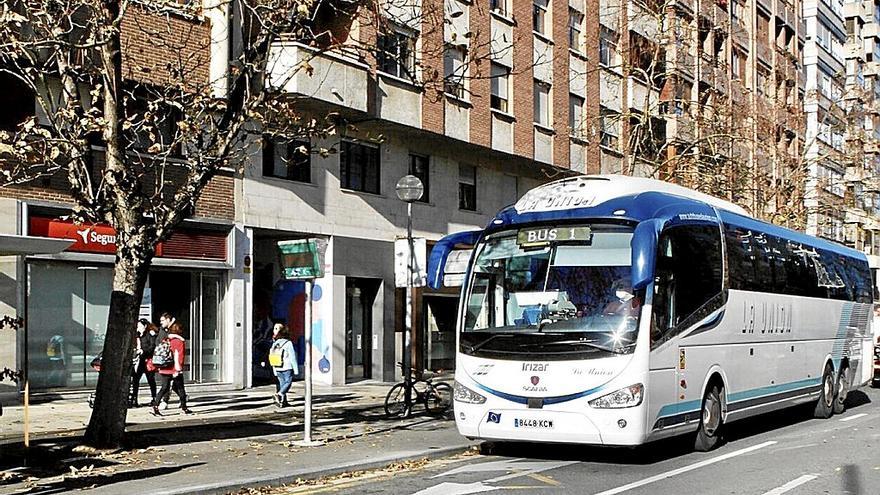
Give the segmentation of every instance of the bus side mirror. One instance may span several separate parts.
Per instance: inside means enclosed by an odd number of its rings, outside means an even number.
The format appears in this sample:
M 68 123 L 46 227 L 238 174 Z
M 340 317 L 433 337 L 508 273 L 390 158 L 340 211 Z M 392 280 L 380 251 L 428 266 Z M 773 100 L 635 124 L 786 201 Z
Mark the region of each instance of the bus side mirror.
M 483 232 L 479 231 L 468 231 L 452 234 L 443 238 L 432 247 L 428 262 L 427 285 L 433 289 L 438 289 L 443 285 L 444 277 L 446 270 L 447 260 L 457 245 L 463 244 L 472 246 L 476 244 Z
M 635 290 L 646 288 L 653 280 L 655 269 L 658 238 L 663 225 L 662 220 L 652 219 L 639 223 L 635 229 L 631 243 L 631 276 L 632 286 Z

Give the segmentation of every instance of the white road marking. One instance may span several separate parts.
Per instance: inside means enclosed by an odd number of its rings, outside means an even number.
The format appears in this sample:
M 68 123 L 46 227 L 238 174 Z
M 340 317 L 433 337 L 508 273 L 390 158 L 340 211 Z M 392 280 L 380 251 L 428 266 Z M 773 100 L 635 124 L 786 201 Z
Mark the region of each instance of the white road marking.
M 783 485 L 765 493 L 762 495 L 780 495 L 785 493 L 797 487 L 815 479 L 820 475 L 817 474 L 811 474 L 802 476 Z
M 776 444 L 776 441 L 768 441 L 763 443 L 719 456 L 687 466 L 653 476 L 642 480 L 609 490 L 601 492 L 595 495 L 612 495 L 620 493 L 681 474 L 697 469 L 763 448 Z
M 869 415 L 866 413 L 861 413 L 855 415 L 840 419 L 841 422 L 845 422 Z
M 470 483 L 463 483 L 445 482 L 422 490 L 412 495 L 464 495 L 487 492 L 503 488 L 489 485 L 490 484 L 551 470 L 577 463 L 577 461 L 534 461 L 519 458 L 473 464 L 460 467 L 432 477 L 434 478 L 462 473 L 474 473 L 500 471 L 510 472 L 510 473 L 486 480 Z

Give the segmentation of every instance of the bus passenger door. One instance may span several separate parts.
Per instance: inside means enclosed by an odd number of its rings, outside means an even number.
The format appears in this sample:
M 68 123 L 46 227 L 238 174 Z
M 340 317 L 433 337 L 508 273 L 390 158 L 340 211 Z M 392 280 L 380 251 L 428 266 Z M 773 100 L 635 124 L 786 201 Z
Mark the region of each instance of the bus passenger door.
M 649 366 L 650 374 L 650 381 L 648 389 L 650 409 L 648 420 L 653 430 L 665 428 L 677 413 L 678 349 L 677 341 L 671 338 L 676 321 L 675 308 L 675 289 L 676 281 L 672 263 L 673 245 L 668 235 L 661 235 L 658 244 L 651 311 L 650 330 L 651 349 Z

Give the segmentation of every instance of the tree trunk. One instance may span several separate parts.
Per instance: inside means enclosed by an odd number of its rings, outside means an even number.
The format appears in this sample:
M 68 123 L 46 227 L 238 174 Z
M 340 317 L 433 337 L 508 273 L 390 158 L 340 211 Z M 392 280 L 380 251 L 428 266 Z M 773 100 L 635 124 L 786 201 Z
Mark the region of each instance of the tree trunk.
M 132 249 L 119 243 L 114 272 L 113 291 L 111 296 L 107 329 L 94 407 L 84 438 L 85 444 L 102 448 L 116 448 L 122 445 L 124 438 L 131 374 L 133 369 L 131 360 L 134 343 L 134 335 L 144 288 L 153 256 L 146 255 L 141 248 Z

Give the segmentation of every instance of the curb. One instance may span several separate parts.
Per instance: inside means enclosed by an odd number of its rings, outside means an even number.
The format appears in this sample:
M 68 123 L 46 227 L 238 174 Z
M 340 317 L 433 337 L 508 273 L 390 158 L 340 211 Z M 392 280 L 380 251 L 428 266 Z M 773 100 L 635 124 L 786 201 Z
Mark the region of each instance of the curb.
M 227 494 L 231 491 L 249 488 L 275 487 L 301 480 L 312 480 L 348 472 L 383 468 L 395 462 L 403 462 L 424 459 L 435 459 L 461 453 L 478 444 L 473 441 L 456 445 L 427 450 L 406 451 L 370 460 L 366 462 L 358 461 L 340 464 L 317 470 L 305 470 L 294 471 L 280 476 L 274 475 L 241 479 L 233 481 L 229 480 L 212 483 L 179 488 L 174 490 L 161 491 L 153 491 L 151 495 L 204 495 Z

